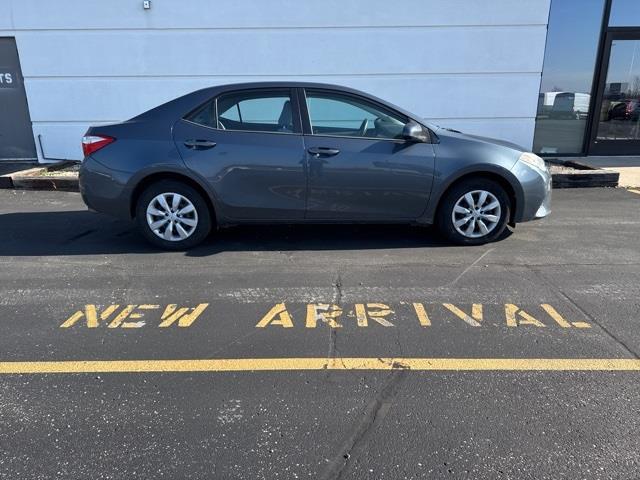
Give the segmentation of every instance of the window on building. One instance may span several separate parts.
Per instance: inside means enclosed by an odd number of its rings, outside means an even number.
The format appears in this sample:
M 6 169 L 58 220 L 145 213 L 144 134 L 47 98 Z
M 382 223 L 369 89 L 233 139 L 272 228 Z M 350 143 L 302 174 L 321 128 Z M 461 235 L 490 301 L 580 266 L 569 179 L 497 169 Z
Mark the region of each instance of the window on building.
M 605 141 L 611 141 L 640 140 L 640 40 L 620 40 L 612 41 L 605 84 L 600 109 L 599 121 L 596 130 L 596 138 L 598 142 Z
M 604 10 L 604 0 L 552 0 L 549 21 L 545 54 L 538 105 L 534 138 L 534 151 L 543 154 L 579 154 L 583 152 L 585 133 L 587 126 L 593 79 Z
M 612 3 L 609 21 L 609 26 L 615 27 L 622 26 L 640 26 L 640 0 L 613 0 Z

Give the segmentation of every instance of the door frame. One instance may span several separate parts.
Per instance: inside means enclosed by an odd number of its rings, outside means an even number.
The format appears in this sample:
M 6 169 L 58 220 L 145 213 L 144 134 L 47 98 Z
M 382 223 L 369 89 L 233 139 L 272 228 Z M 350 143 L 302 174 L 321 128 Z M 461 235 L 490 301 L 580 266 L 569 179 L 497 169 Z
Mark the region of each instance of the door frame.
M 305 220 L 335 223 L 346 222 L 359 222 L 402 223 L 419 221 L 429 206 L 430 195 L 433 188 L 435 161 L 435 151 L 432 144 L 437 143 L 437 138 L 427 127 L 423 126 L 429 135 L 429 141 L 418 142 L 397 138 L 384 138 L 313 133 L 310 114 L 307 104 L 307 94 L 309 90 L 334 94 L 377 107 L 381 110 L 400 117 L 408 121 L 415 120 L 408 114 L 367 95 L 323 85 L 305 85 L 298 88 L 299 102 L 302 117 L 303 137 L 305 148 L 305 162 L 307 174 L 307 203 Z M 376 171 L 384 180 L 385 185 L 395 188 L 397 184 L 394 180 L 399 178 L 395 171 L 396 167 L 388 162 L 390 154 L 398 154 L 402 149 L 424 146 L 429 148 L 429 157 L 420 156 L 421 161 L 431 161 L 429 184 L 426 191 L 427 196 L 421 211 L 417 215 L 380 214 L 379 212 L 367 211 L 316 209 L 310 209 L 310 200 L 315 187 L 322 189 L 335 189 L 331 182 L 328 187 L 316 183 L 318 178 L 326 179 L 326 175 L 314 176 L 312 163 L 316 159 L 307 149 L 317 145 L 337 148 L 341 157 L 332 157 L 326 161 L 330 166 L 333 160 L 337 164 L 343 163 L 344 155 L 351 157 L 345 161 L 354 164 L 353 156 L 365 155 L 378 154 L 375 148 L 389 149 L 389 152 L 383 152 L 385 165 L 375 164 Z M 367 147 L 360 152 L 358 145 Z M 406 214 L 407 208 L 400 209 Z
M 611 140 L 597 141 L 598 127 L 602 111 L 601 106 L 605 90 L 612 44 L 616 40 L 636 40 L 640 41 L 640 27 L 615 27 L 608 28 L 604 36 L 602 52 L 597 68 L 598 74 L 597 86 L 595 84 L 595 95 L 593 99 L 587 139 L 587 146 L 586 151 L 588 155 L 637 155 L 640 151 L 640 140 L 615 141 Z

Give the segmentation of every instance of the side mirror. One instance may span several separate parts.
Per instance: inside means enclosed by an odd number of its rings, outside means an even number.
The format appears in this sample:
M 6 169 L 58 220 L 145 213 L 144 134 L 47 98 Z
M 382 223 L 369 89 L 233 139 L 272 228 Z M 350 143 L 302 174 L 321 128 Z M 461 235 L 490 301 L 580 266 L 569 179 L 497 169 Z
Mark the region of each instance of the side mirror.
M 405 140 L 417 142 L 429 142 L 429 137 L 426 130 L 419 124 L 412 120 L 405 124 L 402 132 L 402 136 Z

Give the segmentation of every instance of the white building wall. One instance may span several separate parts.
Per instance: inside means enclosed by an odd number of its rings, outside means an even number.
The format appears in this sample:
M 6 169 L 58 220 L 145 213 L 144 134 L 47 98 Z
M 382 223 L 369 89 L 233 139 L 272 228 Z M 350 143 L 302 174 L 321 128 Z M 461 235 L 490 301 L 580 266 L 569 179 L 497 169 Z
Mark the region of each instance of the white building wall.
M 152 8 L 144 11 L 141 0 L 63 0 L 52 2 L 37 0 L 0 0 L 0 36 L 16 36 L 36 143 L 39 134 L 46 158 L 81 159 L 80 138 L 89 125 L 122 121 L 174 97 L 202 87 L 231 82 L 283 79 L 329 82 L 355 87 L 375 94 L 437 123 L 469 132 L 510 140 L 531 149 L 550 0 L 358 0 L 215 0 L 152 0 Z

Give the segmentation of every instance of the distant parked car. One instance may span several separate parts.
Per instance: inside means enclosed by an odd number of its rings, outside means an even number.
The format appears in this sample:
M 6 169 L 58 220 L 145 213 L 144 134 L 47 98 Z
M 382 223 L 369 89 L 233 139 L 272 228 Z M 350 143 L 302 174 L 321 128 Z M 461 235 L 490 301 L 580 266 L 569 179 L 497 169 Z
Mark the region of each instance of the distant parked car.
M 614 120 L 624 120 L 637 121 L 640 117 L 640 100 L 633 99 L 631 100 L 626 100 L 612 103 L 609 108 L 607 118 L 609 121 Z
M 550 212 L 551 178 L 541 158 L 515 145 L 433 126 L 413 114 L 375 97 L 346 87 L 311 83 L 267 82 L 219 86 L 190 93 L 119 124 L 90 127 L 82 141 L 85 157 L 80 172 L 80 190 L 88 208 L 127 219 L 135 219 L 146 239 L 166 249 L 186 249 L 201 242 L 214 226 L 249 223 L 348 223 L 361 222 L 435 224 L 446 237 L 458 244 L 477 245 L 498 239 L 507 225 L 546 216 Z

